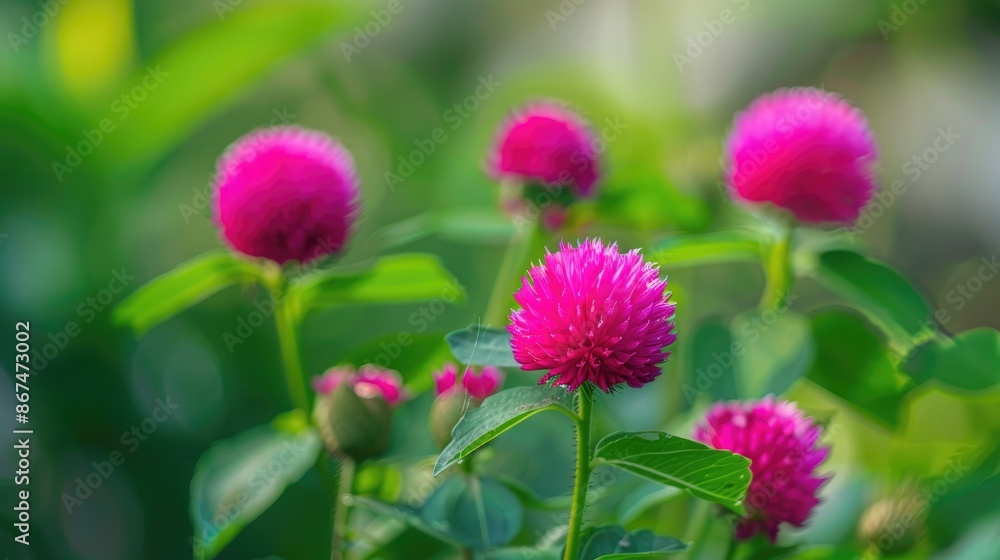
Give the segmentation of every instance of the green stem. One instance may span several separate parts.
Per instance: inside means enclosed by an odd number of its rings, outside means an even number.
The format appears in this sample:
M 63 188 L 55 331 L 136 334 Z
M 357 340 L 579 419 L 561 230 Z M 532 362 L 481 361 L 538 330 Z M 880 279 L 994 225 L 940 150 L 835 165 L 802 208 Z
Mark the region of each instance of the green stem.
M 737 541 L 734 535 L 731 535 L 728 542 L 725 556 L 725 560 L 732 560 L 735 558 L 738 545 Z
M 580 552 L 580 537 L 582 529 L 584 511 L 591 472 L 590 451 L 590 440 L 591 418 L 593 399 L 590 387 L 582 386 L 578 391 L 578 405 L 579 421 L 577 425 L 577 457 L 575 478 L 565 552 L 563 560 L 578 560 Z
M 287 388 L 291 399 L 295 406 L 307 412 L 309 411 L 309 400 L 301 364 L 296 333 L 296 321 L 292 310 L 281 291 L 272 289 L 272 297 L 275 308 L 275 317 Z
M 524 272 L 530 252 L 535 240 L 543 229 L 540 222 L 536 220 L 526 225 L 522 231 L 516 233 L 511 237 L 494 284 L 483 320 L 486 325 L 506 325 L 508 310 L 507 305 L 512 293 L 519 287 L 512 283 L 515 278 L 519 279 Z
M 781 224 L 782 229 L 776 241 L 770 248 L 765 266 L 767 283 L 759 306 L 762 311 L 777 309 L 784 304 L 791 289 L 794 278 L 791 263 L 791 255 L 794 225 Z
M 353 459 L 345 457 L 341 463 L 340 481 L 334 506 L 334 518 L 331 548 L 331 560 L 343 560 L 346 556 L 346 537 L 349 526 L 350 505 L 352 500 L 351 496 L 356 465 Z
M 712 509 L 710 503 L 699 499 L 695 504 L 695 508 L 685 536 L 685 540 L 692 543 L 685 556 L 687 560 L 697 560 L 706 541 L 712 525 Z

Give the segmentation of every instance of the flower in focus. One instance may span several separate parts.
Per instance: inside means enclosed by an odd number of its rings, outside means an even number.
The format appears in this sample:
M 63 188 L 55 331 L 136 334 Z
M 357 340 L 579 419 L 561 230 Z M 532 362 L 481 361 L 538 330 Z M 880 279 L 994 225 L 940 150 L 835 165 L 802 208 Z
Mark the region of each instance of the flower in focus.
M 553 196 L 559 198 L 562 187 L 568 187 L 572 192 L 565 193 L 571 202 L 573 196 L 587 197 L 591 195 L 600 175 L 599 165 L 593 136 L 586 122 L 573 111 L 554 101 L 540 101 L 515 111 L 501 126 L 487 163 L 490 174 L 498 180 L 511 180 L 530 185 L 538 185 L 547 188 L 524 193 L 539 198 L 547 191 L 549 200 L 528 200 L 536 206 L 546 206 Z
M 734 197 L 753 203 L 769 202 L 792 213 L 800 222 L 853 224 L 876 190 L 873 168 L 877 158 L 877 147 L 867 120 L 860 111 L 835 94 L 812 88 L 781 89 L 761 96 L 736 117 L 724 150 L 726 163 L 725 178 Z
M 695 430 L 695 439 L 717 449 L 725 449 L 749 458 L 752 477 L 746 500 L 747 516 L 737 525 L 736 538 L 747 539 L 764 532 L 772 543 L 776 540 L 780 523 L 787 523 L 801 528 L 819 502 L 818 491 L 829 478 L 815 475 L 815 470 L 827 457 L 829 449 L 817 445 L 822 430 L 801 412 L 793 403 L 776 401 L 769 397 L 759 401 L 718 403 L 710 410 L 705 419 Z
M 387 448 L 393 407 L 401 403 L 406 397 L 399 374 L 394 371 L 382 369 L 370 364 L 361 367 L 357 373 L 351 365 L 332 368 L 322 375 L 313 379 L 313 386 L 318 395 L 313 412 L 313 418 L 328 451 L 335 456 L 345 455 L 358 461 L 381 454 Z
M 306 263 L 326 255 L 340 252 L 351 231 L 357 211 L 359 186 L 351 156 L 339 143 L 322 133 L 294 127 L 276 127 L 253 132 L 236 141 L 217 162 L 214 199 L 215 221 L 227 243 L 234 249 L 248 256 L 266 258 L 281 264 L 291 261 Z
M 499 390 L 503 382 L 502 372 L 494 366 L 485 366 L 478 372 L 470 366 L 466 370 L 461 379 L 458 379 L 458 369 L 453 363 L 445 363 L 440 371 L 433 373 L 436 398 L 432 405 L 430 416 L 430 422 L 432 438 L 439 449 L 444 449 L 451 440 L 451 431 L 465 413 L 480 406 L 485 399 Z
M 552 382 L 573 391 L 588 382 L 608 393 L 618 384 L 625 383 L 632 387 L 639 387 L 654 380 L 661 372 L 660 365 L 670 354 L 663 349 L 674 342 L 673 324 L 674 307 L 665 291 L 667 281 L 659 279 L 658 268 L 644 261 L 637 249 L 621 255 L 615 243 L 605 246 L 599 239 L 585 241 L 577 247 L 561 243 L 560 252 L 547 254 L 541 264 L 530 269 L 514 296 L 521 309 L 511 313 L 508 329 L 515 358 L 525 371 L 550 369 L 538 383 Z

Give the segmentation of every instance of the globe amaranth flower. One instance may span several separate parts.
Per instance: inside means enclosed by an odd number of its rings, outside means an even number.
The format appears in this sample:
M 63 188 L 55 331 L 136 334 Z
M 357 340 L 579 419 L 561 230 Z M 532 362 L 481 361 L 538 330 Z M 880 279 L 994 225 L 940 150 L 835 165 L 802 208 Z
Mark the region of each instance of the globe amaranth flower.
M 830 449 L 817 446 L 821 433 L 821 427 L 815 424 L 792 403 L 777 401 L 769 397 L 759 401 L 717 403 L 708 413 L 703 423 L 697 426 L 694 434 L 696 439 L 716 449 L 727 449 L 750 459 L 752 478 L 745 503 L 748 515 L 737 525 L 736 538 L 746 539 L 763 532 L 772 542 L 776 540 L 780 523 L 787 523 L 801 528 L 819 502 L 818 491 L 829 478 L 815 475 L 816 468 L 826 459 Z
M 616 243 L 606 246 L 599 240 L 586 240 L 577 247 L 561 243 L 559 252 L 547 254 L 541 264 L 530 269 L 514 296 L 521 309 L 511 312 L 509 329 L 515 359 L 524 371 L 550 369 L 538 383 L 550 381 L 574 391 L 588 382 L 608 393 L 621 382 L 637 388 L 654 380 L 661 372 L 660 365 L 670 354 L 663 349 L 674 342 L 674 306 L 665 290 L 667 282 L 659 278 L 658 269 L 644 260 L 637 250 L 619 253 Z
M 725 178 L 733 197 L 752 203 L 769 202 L 792 213 L 800 222 L 853 224 L 870 200 L 876 188 L 873 166 L 877 159 L 877 146 L 867 121 L 860 111 L 835 94 L 812 88 L 781 89 L 759 97 L 744 111 L 737 115 L 725 146 Z
M 391 406 L 395 406 L 401 403 L 406 397 L 401 378 L 397 372 L 380 368 L 371 364 L 363 365 L 358 372 L 351 366 L 339 366 L 330 369 L 322 375 L 313 378 L 313 387 L 316 392 L 322 395 L 330 395 L 343 383 L 348 383 L 357 395 L 363 398 L 381 397 Z
M 306 263 L 326 255 L 339 253 L 350 235 L 358 208 L 359 184 L 351 157 L 339 143 L 322 133 L 295 127 L 278 127 L 254 131 L 235 142 L 218 161 L 215 181 L 214 201 L 215 221 L 227 243 L 234 249 L 249 256 L 269 259 L 281 264 L 291 261 Z
M 465 413 L 480 406 L 485 399 L 499 390 L 503 382 L 503 377 L 500 370 L 492 366 L 483 366 L 479 372 L 469 366 L 459 380 L 457 367 L 451 363 L 445 363 L 441 370 L 433 374 L 436 397 L 430 410 L 430 429 L 433 440 L 439 449 L 444 449 L 451 440 L 451 432 Z
M 542 101 L 529 104 L 513 112 L 501 126 L 487 163 L 489 172 L 498 180 L 509 179 L 528 184 L 534 184 L 550 187 L 568 187 L 572 195 L 584 197 L 591 195 L 600 175 L 598 156 L 594 147 L 594 137 L 585 121 L 575 113 L 558 102 L 550 101 Z
M 478 372 L 471 366 L 466 369 L 460 381 L 457 376 L 458 368 L 454 363 L 445 363 L 440 371 L 434 373 L 435 389 L 435 395 L 441 396 L 459 387 L 475 399 L 483 400 L 497 391 L 503 383 L 503 376 L 501 371 L 493 366 L 484 366 Z

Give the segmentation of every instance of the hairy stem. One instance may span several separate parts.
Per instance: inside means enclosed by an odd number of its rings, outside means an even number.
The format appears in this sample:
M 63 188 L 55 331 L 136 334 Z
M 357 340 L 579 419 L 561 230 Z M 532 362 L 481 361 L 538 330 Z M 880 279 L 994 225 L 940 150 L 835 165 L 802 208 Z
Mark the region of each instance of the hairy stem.
M 331 560 L 342 560 L 346 558 L 346 539 L 349 523 L 351 496 L 356 465 L 353 459 L 345 457 L 341 463 L 340 481 L 334 505 L 334 520 L 331 547 Z
M 578 391 L 578 407 L 579 421 L 577 425 L 577 457 L 575 478 L 565 552 L 564 560 L 578 560 L 580 552 L 580 538 L 583 522 L 584 511 L 591 472 L 590 451 L 590 440 L 591 418 L 593 401 L 592 390 L 587 386 L 583 386 Z

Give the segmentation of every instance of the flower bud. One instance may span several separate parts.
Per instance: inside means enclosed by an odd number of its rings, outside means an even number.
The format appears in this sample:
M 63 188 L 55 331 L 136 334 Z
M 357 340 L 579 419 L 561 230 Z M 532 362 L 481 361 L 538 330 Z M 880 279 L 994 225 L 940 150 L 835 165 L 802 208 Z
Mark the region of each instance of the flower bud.
M 859 538 L 871 547 L 875 547 L 883 554 L 892 555 L 905 554 L 917 545 L 925 528 L 923 520 L 923 508 L 920 501 L 914 494 L 908 494 L 879 500 L 872 504 L 864 513 L 859 524 Z
M 392 407 L 406 398 L 397 372 L 380 369 L 371 365 L 365 365 L 358 374 L 349 366 L 335 367 L 313 381 L 313 386 L 319 394 L 313 412 L 313 419 L 328 451 L 334 456 L 345 455 L 359 462 L 365 459 L 382 454 L 388 446 L 392 416 Z
M 452 440 L 452 430 L 466 412 L 481 406 L 482 400 L 472 398 L 464 389 L 459 388 L 450 391 L 440 396 L 433 402 L 430 413 L 430 428 L 433 441 L 439 450 L 443 450 Z
M 445 363 L 441 369 L 433 374 L 435 385 L 435 393 L 437 397 L 432 405 L 430 416 L 430 427 L 433 440 L 436 446 L 443 450 L 452 439 L 452 430 L 465 413 L 480 406 L 486 398 L 498 391 L 503 381 L 502 371 L 492 366 L 484 366 L 478 372 L 469 366 L 459 379 L 458 368 L 452 363 Z

